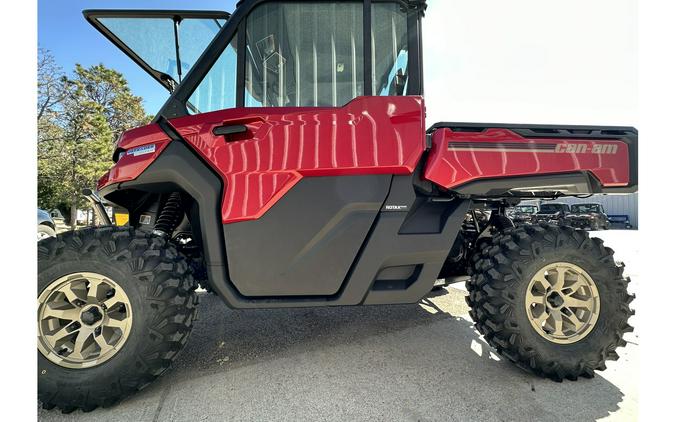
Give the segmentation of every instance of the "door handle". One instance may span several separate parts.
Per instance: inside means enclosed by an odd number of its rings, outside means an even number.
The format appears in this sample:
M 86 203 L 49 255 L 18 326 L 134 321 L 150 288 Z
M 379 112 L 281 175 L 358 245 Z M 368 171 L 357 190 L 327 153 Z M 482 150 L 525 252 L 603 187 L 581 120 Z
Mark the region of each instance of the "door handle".
M 217 136 L 223 136 L 246 133 L 248 130 L 247 126 L 243 125 L 222 125 L 214 128 L 212 133 Z

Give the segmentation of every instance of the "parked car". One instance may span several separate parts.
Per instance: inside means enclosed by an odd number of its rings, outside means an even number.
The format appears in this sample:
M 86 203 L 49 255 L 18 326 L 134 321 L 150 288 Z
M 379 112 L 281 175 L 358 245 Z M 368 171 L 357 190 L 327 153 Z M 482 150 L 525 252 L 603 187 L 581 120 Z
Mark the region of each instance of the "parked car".
M 628 215 L 609 215 L 608 218 L 611 226 L 616 227 L 627 229 L 632 229 L 633 226 Z
M 37 241 L 50 237 L 56 237 L 56 227 L 54 222 L 48 212 L 38 208 L 37 213 Z
M 574 227 L 589 230 L 606 230 L 610 229 L 610 221 L 601 204 L 593 203 L 585 203 L 583 204 L 575 204 L 571 206 L 571 212 L 567 218 L 568 224 Z
M 532 216 L 532 223 L 548 222 L 559 225 L 564 225 L 568 224 L 567 216 L 570 214 L 570 207 L 568 204 L 560 203 L 546 203 L 541 205 L 539 211 Z
M 49 213 L 55 225 L 57 233 L 58 233 L 63 230 L 65 230 L 69 227 L 63 215 L 59 209 L 55 208 L 56 209 L 52 209 Z
M 532 219 L 535 214 L 539 211 L 538 207 L 534 205 L 518 205 L 512 209 L 511 215 L 509 216 L 515 225 L 525 224 L 532 223 Z

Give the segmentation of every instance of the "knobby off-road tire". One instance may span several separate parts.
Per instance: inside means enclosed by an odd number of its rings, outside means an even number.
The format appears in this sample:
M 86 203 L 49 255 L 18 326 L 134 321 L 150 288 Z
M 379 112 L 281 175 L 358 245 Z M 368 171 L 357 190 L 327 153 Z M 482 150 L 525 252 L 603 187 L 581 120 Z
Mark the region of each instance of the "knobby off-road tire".
M 476 328 L 497 352 L 523 369 L 557 381 L 565 379 L 575 380 L 580 376 L 592 378 L 595 370 L 604 370 L 606 360 L 618 360 L 616 348 L 627 345 L 622 335 L 633 330 L 627 321 L 634 312 L 628 307 L 634 296 L 627 293 L 628 278 L 623 278 L 623 265 L 615 263 L 612 250 L 603 246 L 602 240 L 589 237 L 586 232 L 547 224 L 540 224 L 508 229 L 497 235 L 474 256 L 472 278 L 467 284 L 469 294 L 467 300 Z M 536 274 L 544 268 L 561 262 L 573 264 L 592 279 L 599 301 L 597 319 L 588 331 L 580 338 L 559 342 L 553 341 L 538 332 L 535 328 L 526 305 L 527 293 Z
M 130 309 L 121 309 L 122 313 L 129 312 L 130 321 L 127 327 L 126 337 L 111 357 L 83 364 L 58 362 L 58 356 L 38 350 L 38 396 L 45 409 L 56 407 L 67 413 L 79 408 L 88 412 L 99 406 L 107 407 L 143 388 L 167 370 L 185 344 L 196 316 L 197 297 L 193 291 L 196 287 L 184 257 L 171 245 L 161 238 L 132 228 L 104 227 L 86 229 L 65 233 L 38 243 L 38 297 L 44 299 L 54 287 L 55 281 L 94 274 L 123 290 L 123 297 Z M 62 293 L 56 308 L 73 310 L 71 304 L 63 299 Z M 54 322 L 48 316 L 44 325 L 46 331 Z M 87 299 L 94 294 L 90 290 L 79 294 Z M 91 285 L 77 280 L 80 290 Z M 45 350 L 44 344 L 39 336 L 38 343 Z M 39 303 L 39 320 L 43 308 Z M 103 305 L 101 313 L 110 311 Z M 79 316 L 82 325 L 86 320 Z M 109 291 L 109 297 L 117 293 Z M 57 324 L 69 322 L 59 320 Z

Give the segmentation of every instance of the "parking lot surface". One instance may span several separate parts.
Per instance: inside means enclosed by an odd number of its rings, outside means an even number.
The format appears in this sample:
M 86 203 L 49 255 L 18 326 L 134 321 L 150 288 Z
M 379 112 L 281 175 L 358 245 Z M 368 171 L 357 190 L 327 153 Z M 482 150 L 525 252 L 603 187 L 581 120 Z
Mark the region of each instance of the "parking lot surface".
M 634 231 L 593 232 L 616 251 L 617 259 L 626 262 L 626 273 L 634 280 L 628 288 L 639 296 L 632 306 L 639 312 L 630 321 L 637 329 L 626 336 L 628 347 L 619 350 L 620 359 L 594 378 L 558 383 L 530 375 L 495 355 L 474 329 L 467 314 L 463 286 L 455 285 L 432 295 L 418 304 L 370 307 L 237 311 L 229 309 L 214 296 L 202 294 L 199 319 L 187 345 L 170 371 L 147 388 L 112 408 L 64 415 L 57 411 L 38 410 L 41 421 L 179 421 L 268 420 L 479 421 L 636 420 L 638 407 L 640 272 L 638 266 L 638 233 Z

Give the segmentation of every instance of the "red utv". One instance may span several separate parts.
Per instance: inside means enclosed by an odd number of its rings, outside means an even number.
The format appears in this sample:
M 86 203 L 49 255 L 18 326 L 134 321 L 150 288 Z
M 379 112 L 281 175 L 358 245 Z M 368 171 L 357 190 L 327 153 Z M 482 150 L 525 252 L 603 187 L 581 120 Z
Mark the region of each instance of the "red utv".
M 468 303 L 478 330 L 501 355 L 533 373 L 559 380 L 594 376 L 625 342 L 631 301 L 622 267 L 614 263 L 612 250 L 582 231 L 545 224 L 514 227 L 504 212 L 524 199 L 637 191 L 637 130 L 626 127 L 552 126 L 442 122 L 427 126 L 424 107 L 421 26 L 426 7 L 425 1 L 284 1 L 242 0 L 233 13 L 164 11 L 84 11 L 87 20 L 172 93 L 151 124 L 127 131 L 118 140 L 111 169 L 98 181 L 98 195 L 130 213 L 128 226 L 91 227 L 41 241 L 38 247 L 38 363 L 39 397 L 45 407 L 86 410 L 111 405 L 148 384 L 166 370 L 187 341 L 196 313 L 198 283 L 208 287 L 233 309 L 416 303 L 431 290 L 438 278 L 470 274 Z

